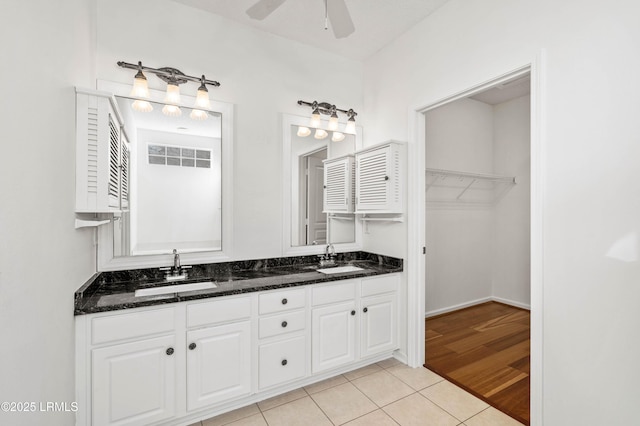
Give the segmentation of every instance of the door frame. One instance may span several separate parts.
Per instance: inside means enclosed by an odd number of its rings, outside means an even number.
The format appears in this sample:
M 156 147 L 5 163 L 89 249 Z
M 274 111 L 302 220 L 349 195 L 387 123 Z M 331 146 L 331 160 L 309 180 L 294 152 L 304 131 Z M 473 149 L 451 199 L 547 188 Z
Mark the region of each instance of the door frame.
M 545 50 L 540 50 L 531 61 L 494 77 L 440 99 L 427 100 L 409 108 L 408 139 L 408 188 L 407 223 L 408 228 L 407 245 L 407 316 L 407 364 L 412 367 L 419 367 L 424 363 L 425 355 L 425 256 L 422 251 L 425 244 L 426 199 L 425 192 L 425 112 L 456 100 L 467 97 L 518 76 L 531 73 L 531 223 L 530 227 L 531 247 L 531 371 L 530 376 L 531 390 L 530 403 L 531 425 L 541 425 L 543 417 L 542 395 L 543 385 L 543 293 L 544 286 L 543 251 L 544 186 L 545 175 L 543 166 L 546 140 L 544 106 L 546 88 L 545 79 Z

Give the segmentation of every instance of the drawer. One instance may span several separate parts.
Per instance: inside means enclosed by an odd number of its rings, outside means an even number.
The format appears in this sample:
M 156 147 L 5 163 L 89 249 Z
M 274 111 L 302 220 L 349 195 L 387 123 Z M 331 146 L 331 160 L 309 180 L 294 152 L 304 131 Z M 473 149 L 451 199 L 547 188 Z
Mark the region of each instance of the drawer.
M 249 296 L 230 298 L 222 297 L 218 300 L 196 303 L 192 303 L 187 306 L 187 327 L 191 327 L 226 322 L 248 318 L 251 314 L 251 297 Z
M 400 281 L 400 274 L 389 274 L 387 275 L 382 275 L 362 279 L 361 290 L 361 294 L 363 297 L 373 295 L 398 291 L 396 290 Z
M 259 348 L 259 388 L 262 389 L 304 377 L 306 370 L 306 341 L 305 336 L 297 337 L 268 344 L 261 345 Z
M 275 315 L 273 316 L 260 318 L 259 323 L 259 338 L 263 339 L 269 337 L 296 331 L 304 330 L 306 323 L 304 310 L 298 310 Z
M 360 280 L 345 280 L 337 284 L 319 287 L 314 287 L 312 290 L 312 304 L 314 306 L 351 300 L 355 299 L 356 295 L 356 284 L 360 282 Z
M 93 318 L 91 322 L 92 345 L 162 333 L 173 333 L 175 328 L 175 308 L 166 308 L 143 311 L 139 312 L 119 313 L 112 315 Z
M 263 293 L 259 295 L 259 313 L 262 314 L 274 313 L 306 307 L 306 292 L 304 288 L 299 289 L 290 289 L 282 291 L 272 291 Z

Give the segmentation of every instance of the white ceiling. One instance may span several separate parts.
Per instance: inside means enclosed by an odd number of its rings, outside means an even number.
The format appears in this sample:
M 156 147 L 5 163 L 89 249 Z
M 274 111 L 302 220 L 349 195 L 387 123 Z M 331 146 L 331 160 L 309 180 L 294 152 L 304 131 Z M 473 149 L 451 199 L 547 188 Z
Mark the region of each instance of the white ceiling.
M 529 74 L 506 82 L 469 97 L 472 99 L 492 105 L 496 105 L 525 95 L 530 94 L 530 84 L 531 82 Z
M 250 19 L 245 12 L 258 0 L 173 0 L 180 3 L 228 18 L 246 25 L 353 59 L 362 60 L 373 54 L 429 15 L 449 0 L 345 0 L 355 27 L 355 32 L 346 38 L 336 40 L 331 29 L 325 30 L 325 11 L 324 0 L 288 0 L 262 21 Z

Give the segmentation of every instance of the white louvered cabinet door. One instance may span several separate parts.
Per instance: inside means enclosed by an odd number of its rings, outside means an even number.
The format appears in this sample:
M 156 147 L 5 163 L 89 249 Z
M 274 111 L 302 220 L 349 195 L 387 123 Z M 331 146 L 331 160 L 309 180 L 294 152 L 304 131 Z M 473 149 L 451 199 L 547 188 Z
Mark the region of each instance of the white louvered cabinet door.
M 356 153 L 355 159 L 356 163 L 356 213 L 402 213 L 403 209 L 402 190 L 402 144 L 391 142 L 374 148 Z
M 324 201 L 323 212 L 328 213 L 352 213 L 354 209 L 355 174 L 354 161 L 354 157 L 350 155 L 346 156 L 324 161 Z
M 128 208 L 128 187 L 129 157 L 128 144 L 122 128 L 122 120 L 113 97 L 108 93 L 76 88 L 76 212 L 83 213 L 102 213 L 116 211 Z

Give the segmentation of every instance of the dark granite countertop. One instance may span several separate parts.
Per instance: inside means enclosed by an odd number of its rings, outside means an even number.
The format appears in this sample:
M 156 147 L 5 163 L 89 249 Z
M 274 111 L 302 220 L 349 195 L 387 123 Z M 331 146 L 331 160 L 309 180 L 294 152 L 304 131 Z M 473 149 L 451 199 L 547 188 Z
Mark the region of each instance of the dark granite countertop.
M 193 265 L 188 271 L 188 279 L 183 281 L 169 282 L 164 279 L 164 273 L 157 268 L 107 272 L 98 273 L 91 277 L 75 294 L 74 314 L 78 315 L 117 310 L 238 294 L 319 283 L 398 272 L 403 271 L 403 260 L 365 252 L 350 252 L 337 254 L 337 266 L 353 265 L 364 269 L 359 271 L 331 274 L 325 274 L 315 271 L 319 268 L 317 256 L 305 256 Z M 136 290 L 161 286 L 190 283 L 214 280 L 216 288 L 147 296 L 135 296 Z

